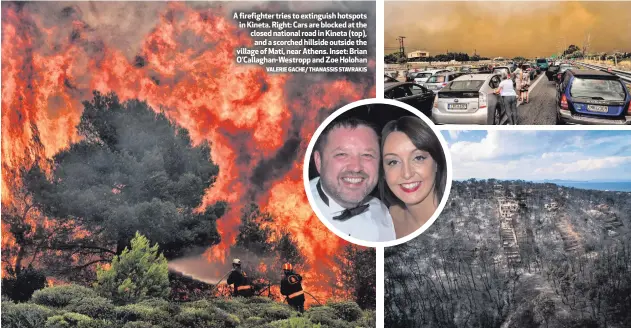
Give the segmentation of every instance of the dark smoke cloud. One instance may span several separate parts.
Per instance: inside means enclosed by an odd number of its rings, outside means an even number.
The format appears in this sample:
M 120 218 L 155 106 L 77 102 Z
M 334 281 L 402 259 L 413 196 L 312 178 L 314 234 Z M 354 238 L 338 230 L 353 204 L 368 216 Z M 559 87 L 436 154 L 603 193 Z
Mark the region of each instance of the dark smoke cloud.
M 571 2 L 567 1 L 553 2 L 515 2 L 511 1 L 501 2 L 385 2 L 385 54 L 398 51 L 397 36 L 406 36 L 405 42 L 406 52 L 416 50 L 427 50 L 431 54 L 444 53 L 448 51 L 473 53 L 475 49 L 479 55 L 490 57 L 502 56 L 507 57 L 522 56 L 526 57 L 549 56 L 572 44 L 581 47 L 590 33 L 590 52 L 631 51 L 631 2 Z

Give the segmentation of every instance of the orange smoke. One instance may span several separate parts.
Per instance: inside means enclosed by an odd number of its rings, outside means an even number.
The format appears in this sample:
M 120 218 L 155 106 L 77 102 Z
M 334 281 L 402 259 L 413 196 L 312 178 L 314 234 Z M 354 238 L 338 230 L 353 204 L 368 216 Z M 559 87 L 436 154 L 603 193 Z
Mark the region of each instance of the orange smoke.
M 631 52 L 631 36 L 629 22 L 631 18 L 631 2 L 625 1 L 416 1 L 387 1 L 384 10 L 384 35 L 385 55 L 399 51 L 398 36 L 406 36 L 404 43 L 407 52 L 418 50 L 429 51 L 431 56 L 453 52 L 465 52 L 471 55 L 475 52 L 481 56 L 493 58 L 500 56 L 510 58 L 521 56 L 526 58 L 545 57 L 560 53 L 573 44 L 581 48 L 586 45 L 588 53 L 623 51 Z M 422 20 L 417 14 L 422 13 Z
M 20 4 L 2 3 L 2 204 L 12 204 L 19 177 L 10 177 L 7 172 L 32 165 L 37 159 L 31 150 L 34 135 L 30 127 L 36 125 L 43 150 L 41 160 L 49 159 L 56 153 L 79 139 L 76 129 L 83 109 L 81 102 L 92 98 L 92 90 L 116 93 L 122 101 L 135 98 L 145 101 L 188 130 L 194 144 L 210 141 L 212 161 L 220 167 L 217 179 L 204 196 L 200 211 L 218 201 L 228 201 L 228 211 L 216 222 L 222 243 L 209 248 L 205 255 L 212 261 L 224 261 L 237 236 L 242 206 L 254 201 L 275 218 L 275 228 L 283 227 L 289 231 L 307 260 L 305 277 L 313 277 L 307 289 L 324 298 L 331 295 L 331 285 L 325 277 L 340 272 L 331 258 L 339 253 L 344 243 L 321 224 L 312 212 L 303 190 L 301 167 L 307 143 L 319 124 L 329 112 L 347 103 L 375 95 L 374 77 L 353 82 L 342 77 L 335 80 L 306 81 L 307 77 L 266 73 L 263 67 L 236 65 L 235 48 L 252 45 L 252 40 L 218 9 L 198 9 L 186 3 L 167 3 L 151 29 L 142 26 L 137 29 L 151 31 L 136 42 L 133 38 L 108 40 L 102 31 L 85 22 L 80 8 L 75 6 L 53 24 L 46 15 L 35 10 L 37 3 Z M 272 161 L 290 138 L 299 139 L 292 158 L 282 158 L 284 165 L 277 174 L 253 184 L 253 173 L 261 163 Z M 12 241 L 3 223 L 2 243 Z M 139 50 L 135 56 L 129 56 L 129 48 Z

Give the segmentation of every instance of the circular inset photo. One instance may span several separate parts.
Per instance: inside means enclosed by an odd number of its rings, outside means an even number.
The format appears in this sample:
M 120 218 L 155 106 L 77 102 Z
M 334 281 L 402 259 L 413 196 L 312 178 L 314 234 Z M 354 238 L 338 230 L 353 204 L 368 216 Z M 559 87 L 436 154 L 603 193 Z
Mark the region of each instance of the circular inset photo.
M 418 236 L 434 222 L 444 207 L 450 191 L 452 178 L 451 160 L 445 139 L 428 118 L 412 106 L 397 101 L 385 99 L 366 99 L 349 104 L 332 113 L 317 129 L 310 142 L 305 156 L 304 175 L 306 193 L 311 206 L 320 220 L 335 234 L 352 243 L 370 247 L 398 245 Z

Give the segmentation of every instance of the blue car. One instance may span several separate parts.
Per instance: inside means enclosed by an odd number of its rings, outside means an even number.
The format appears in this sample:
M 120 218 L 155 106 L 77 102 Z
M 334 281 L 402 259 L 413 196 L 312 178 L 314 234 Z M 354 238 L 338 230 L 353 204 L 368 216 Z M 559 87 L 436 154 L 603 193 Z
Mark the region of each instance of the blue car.
M 571 69 L 564 72 L 558 85 L 557 102 L 557 124 L 606 124 L 631 125 L 631 94 L 620 78 L 613 74 L 606 72 L 594 70 Z
M 546 70 L 549 68 L 549 64 L 547 59 L 543 58 L 540 58 L 536 60 L 536 66 L 541 70 Z

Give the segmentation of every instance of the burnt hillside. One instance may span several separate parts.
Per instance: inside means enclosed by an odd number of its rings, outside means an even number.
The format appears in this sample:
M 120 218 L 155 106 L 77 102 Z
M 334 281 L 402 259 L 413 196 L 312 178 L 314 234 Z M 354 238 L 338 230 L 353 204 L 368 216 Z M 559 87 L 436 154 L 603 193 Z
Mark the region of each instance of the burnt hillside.
M 587 190 L 521 181 L 491 180 L 471 180 L 453 183 L 449 201 L 441 215 L 432 226 L 419 237 L 404 245 L 386 249 L 385 268 L 386 326 L 447 327 L 631 327 L 631 244 L 631 193 Z

